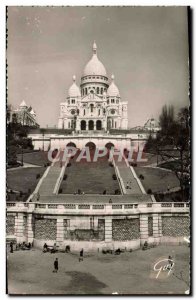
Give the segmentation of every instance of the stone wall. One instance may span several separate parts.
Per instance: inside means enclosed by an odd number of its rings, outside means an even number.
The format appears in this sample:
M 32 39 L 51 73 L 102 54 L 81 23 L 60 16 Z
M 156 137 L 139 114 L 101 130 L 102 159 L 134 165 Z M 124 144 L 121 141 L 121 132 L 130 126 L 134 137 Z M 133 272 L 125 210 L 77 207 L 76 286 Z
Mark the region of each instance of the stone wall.
M 34 223 L 34 235 L 36 239 L 49 240 L 56 240 L 57 227 L 56 224 L 57 223 L 56 219 L 43 219 L 35 218 Z
M 113 219 L 112 222 L 112 238 L 114 241 L 118 241 L 131 240 L 140 238 L 140 227 L 139 218 L 136 218 L 132 219 Z
M 15 215 L 7 215 L 6 222 L 6 234 L 9 235 L 14 235 L 15 233 Z
M 79 228 L 72 230 L 70 228 L 70 220 L 66 219 L 63 220 L 64 232 L 64 240 L 81 241 L 95 241 L 95 240 L 99 241 L 103 241 L 105 238 L 105 220 L 103 219 L 98 219 L 98 227 L 96 228 L 94 228 L 94 224 L 92 219 L 90 219 L 90 228 Z
M 162 235 L 165 236 L 177 237 L 184 236 L 189 236 L 190 234 L 190 219 L 187 215 L 187 217 L 183 216 L 162 216 Z

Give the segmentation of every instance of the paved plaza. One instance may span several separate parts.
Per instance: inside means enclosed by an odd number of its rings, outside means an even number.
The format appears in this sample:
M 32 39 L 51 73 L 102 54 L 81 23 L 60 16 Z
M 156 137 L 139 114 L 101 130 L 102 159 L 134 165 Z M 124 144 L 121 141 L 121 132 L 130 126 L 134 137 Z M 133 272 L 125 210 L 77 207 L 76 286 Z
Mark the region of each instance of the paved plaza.
M 41 250 L 19 251 L 12 253 L 8 253 L 7 267 L 8 285 L 8 290 L 9 294 L 114 294 L 184 294 L 189 288 L 189 271 L 190 249 L 187 245 L 181 246 L 162 246 L 164 245 L 144 251 L 139 250 L 131 252 L 127 252 L 117 255 L 97 253 L 91 254 L 84 253 L 84 261 L 79 263 L 78 258 L 78 253 L 69 254 L 63 253 L 52 254 L 48 253 L 44 254 Z M 174 263 L 174 268 L 169 276 L 162 271 L 160 275 L 156 278 L 158 272 L 153 270 L 155 263 L 164 258 L 168 258 L 168 254 L 172 256 Z M 59 269 L 58 273 L 53 273 L 53 262 L 57 256 L 59 260 Z

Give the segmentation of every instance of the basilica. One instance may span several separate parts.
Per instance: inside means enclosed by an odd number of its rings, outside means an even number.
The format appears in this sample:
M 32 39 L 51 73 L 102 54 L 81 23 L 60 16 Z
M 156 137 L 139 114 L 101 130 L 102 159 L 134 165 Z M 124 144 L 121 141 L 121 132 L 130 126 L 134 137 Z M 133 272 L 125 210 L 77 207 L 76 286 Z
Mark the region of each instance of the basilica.
M 77 132 L 92 131 L 103 131 L 105 132 L 111 129 L 127 129 L 128 125 L 127 110 L 127 101 L 122 101 L 119 90 L 114 81 L 114 75 L 111 76 L 111 81 L 110 83 L 104 66 L 98 58 L 97 53 L 97 46 L 95 42 L 93 44 L 93 53 L 92 57 L 85 67 L 81 79 L 80 88 L 76 82 L 76 75 L 73 76 L 73 82 L 68 91 L 67 99 L 64 102 L 60 103 L 60 113 L 58 121 L 58 129 L 72 129 Z

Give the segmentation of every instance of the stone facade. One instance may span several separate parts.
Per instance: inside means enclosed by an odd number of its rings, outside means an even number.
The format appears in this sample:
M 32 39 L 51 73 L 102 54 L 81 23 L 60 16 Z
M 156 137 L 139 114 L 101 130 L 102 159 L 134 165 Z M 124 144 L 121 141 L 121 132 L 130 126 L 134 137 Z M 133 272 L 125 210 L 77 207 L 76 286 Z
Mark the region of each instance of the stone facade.
M 138 239 L 140 236 L 140 229 L 139 218 L 136 218 L 132 219 L 116 219 L 112 220 L 112 236 L 113 240 L 121 241 Z
M 128 124 L 127 113 L 127 101 L 122 101 L 120 95 L 119 91 L 114 81 L 114 76 L 112 75 L 110 85 L 109 83 L 105 68 L 99 60 L 97 56 L 97 47 L 94 42 L 93 49 L 93 55 L 91 60 L 87 64 L 82 75 L 81 80 L 80 89 L 76 83 L 76 77 L 73 75 L 73 83 L 69 89 L 66 101 L 60 104 L 60 113 L 58 123 L 58 128 L 71 129 L 78 131 L 96 131 L 114 129 L 127 129 Z
M 149 216 L 148 219 L 148 234 L 149 236 L 153 236 L 153 217 Z
M 36 114 L 32 107 L 26 105 L 25 101 L 22 101 L 22 102 L 18 108 L 14 110 L 10 105 L 7 108 L 7 123 L 13 122 L 17 122 L 22 124 L 24 126 L 30 126 L 35 128 L 39 128 L 39 124 L 36 121 Z
M 9 235 L 14 235 L 15 233 L 15 214 L 11 215 L 7 215 L 6 222 L 6 234 Z
M 34 229 L 35 237 L 36 239 L 51 240 L 56 240 L 56 235 L 57 231 L 56 226 L 57 220 L 55 219 L 41 219 L 35 218 Z
M 145 203 L 128 205 L 127 203 L 116 206 L 107 204 L 98 205 L 94 203 L 88 203 L 80 205 L 67 204 L 66 205 L 58 204 L 13 203 L 9 203 L 7 209 L 7 236 L 16 238 L 17 242 L 35 242 L 35 245 L 43 246 L 44 242 L 48 241 L 55 242 L 60 245 L 69 245 L 76 250 L 83 248 L 87 250 L 108 247 L 116 248 L 117 247 L 125 247 L 128 249 L 137 249 L 147 241 L 150 243 L 185 243 L 184 236 L 190 236 L 189 220 L 189 203 L 183 203 L 165 203 Z
M 162 216 L 162 235 L 165 236 L 176 237 L 185 236 L 189 236 L 190 234 L 190 219 L 189 217 L 177 216 Z

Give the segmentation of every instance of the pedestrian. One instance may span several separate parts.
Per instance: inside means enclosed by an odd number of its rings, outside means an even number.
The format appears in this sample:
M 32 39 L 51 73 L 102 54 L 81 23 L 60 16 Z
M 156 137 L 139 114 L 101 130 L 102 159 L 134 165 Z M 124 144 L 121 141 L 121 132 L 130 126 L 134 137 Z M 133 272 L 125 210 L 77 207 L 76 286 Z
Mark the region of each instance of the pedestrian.
M 40 197 L 39 191 L 37 194 L 37 201 L 39 201 Z
M 169 264 L 168 268 L 171 269 L 172 269 L 173 263 L 172 255 L 171 257 L 169 254 L 168 258 L 168 262 Z
M 168 183 L 167 190 L 170 191 L 170 185 Z
M 82 261 L 83 261 L 83 256 L 84 252 L 82 248 L 80 252 L 79 262 Z
M 112 199 L 110 197 L 109 202 L 111 205 L 112 203 Z
M 129 183 L 127 181 L 126 185 L 126 189 L 129 189 Z
M 13 242 L 11 240 L 10 245 L 10 253 L 13 253 Z
M 58 271 L 58 258 L 56 258 L 54 262 L 54 268 L 53 273 L 57 273 Z

